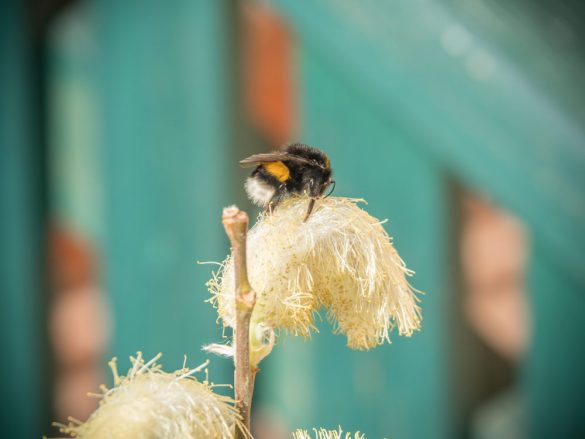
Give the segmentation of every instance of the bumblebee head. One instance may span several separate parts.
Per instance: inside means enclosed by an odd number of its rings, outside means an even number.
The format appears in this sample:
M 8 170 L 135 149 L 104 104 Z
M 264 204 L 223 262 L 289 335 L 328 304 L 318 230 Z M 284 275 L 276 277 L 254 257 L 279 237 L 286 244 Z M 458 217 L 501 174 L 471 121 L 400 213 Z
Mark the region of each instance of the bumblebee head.
M 297 143 L 286 146 L 285 150 L 288 155 L 297 158 L 291 164 L 297 168 L 297 173 L 300 177 L 304 188 L 307 194 L 313 198 L 318 198 L 322 197 L 326 189 L 332 183 L 332 172 L 329 158 L 325 153 L 318 149 L 304 144 Z

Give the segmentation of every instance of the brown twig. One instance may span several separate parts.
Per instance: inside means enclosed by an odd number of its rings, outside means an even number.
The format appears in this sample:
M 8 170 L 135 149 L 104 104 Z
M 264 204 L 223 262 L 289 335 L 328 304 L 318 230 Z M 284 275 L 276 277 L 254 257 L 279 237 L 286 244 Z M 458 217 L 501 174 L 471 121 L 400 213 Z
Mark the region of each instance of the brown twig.
M 235 438 L 245 438 L 250 429 L 250 415 L 254 381 L 256 370 L 252 370 L 250 363 L 249 340 L 249 329 L 251 315 L 255 305 L 256 295 L 250 286 L 247 274 L 246 251 L 246 244 L 248 224 L 248 215 L 234 206 L 223 209 L 222 222 L 231 244 L 235 275 L 235 290 L 236 322 L 234 330 L 235 354 L 234 361 L 235 365 L 234 380 L 236 404 L 247 431 L 242 431 L 236 426 Z

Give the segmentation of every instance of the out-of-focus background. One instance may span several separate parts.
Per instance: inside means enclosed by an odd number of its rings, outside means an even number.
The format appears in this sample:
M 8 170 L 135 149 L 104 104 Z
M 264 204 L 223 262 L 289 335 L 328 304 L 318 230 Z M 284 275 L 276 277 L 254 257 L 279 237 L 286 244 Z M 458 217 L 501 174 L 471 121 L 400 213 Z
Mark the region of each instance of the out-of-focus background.
M 1 437 L 28 438 L 60 435 L 49 424 L 70 415 L 84 420 L 97 404 L 84 394 L 111 380 L 105 361 L 116 355 L 124 371 L 128 356 L 140 350 L 147 359 L 161 350 L 166 369 L 202 363 L 201 345 L 222 339 L 205 285 L 212 267 L 196 261 L 221 261 L 229 249 L 219 220 L 221 207 L 235 202 L 254 213 L 241 188 L 246 172 L 237 166 L 238 159 L 297 140 L 322 148 L 330 155 L 337 182 L 336 195 L 366 198 L 370 213 L 390 220 L 386 226 L 407 265 L 417 272 L 412 284 L 423 292 L 423 332 L 367 352 L 350 352 L 324 322 L 310 342 L 286 338 L 263 364 L 256 390 L 253 426 L 258 439 L 289 437 L 293 428 L 319 426 L 363 431 L 370 438 L 585 438 L 585 71 L 585 7 L 578 0 L 396 0 L 392 1 L 316 0 L 233 1 L 3 0 L 0 4 L 0 341 Z M 216 382 L 231 382 L 232 364 L 213 358 L 210 378 Z

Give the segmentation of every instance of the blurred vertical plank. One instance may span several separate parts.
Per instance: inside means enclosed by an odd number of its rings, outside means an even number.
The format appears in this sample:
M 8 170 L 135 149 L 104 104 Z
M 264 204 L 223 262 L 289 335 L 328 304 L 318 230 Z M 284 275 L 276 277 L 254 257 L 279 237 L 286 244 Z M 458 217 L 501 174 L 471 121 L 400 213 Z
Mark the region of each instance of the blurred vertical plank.
M 530 350 L 524 362 L 521 381 L 526 403 L 527 437 L 537 439 L 555 437 L 572 438 L 585 437 L 584 406 L 582 402 L 585 385 L 585 344 L 583 340 L 583 323 L 585 319 L 585 300 L 583 296 L 583 287 L 575 282 L 550 262 L 550 255 L 545 252 L 537 240 L 529 279 L 531 294 L 531 308 L 533 316 L 533 330 Z
M 229 130 L 229 116 L 226 106 L 226 42 L 227 34 L 224 2 L 192 1 L 182 0 L 170 3 L 107 0 L 93 2 L 97 25 L 96 31 L 99 49 L 99 82 L 104 194 L 104 270 L 106 286 L 111 299 L 114 324 L 112 353 L 125 361 L 130 354 L 142 349 L 147 359 L 161 350 L 165 367 L 181 367 L 185 353 L 191 365 L 202 361 L 201 344 L 220 339 L 215 313 L 204 301 L 209 297 L 205 285 L 211 268 L 196 265 L 197 261 L 222 260 L 227 248 L 220 222 L 221 207 L 225 204 L 227 187 Z M 217 360 L 213 363 L 211 378 L 218 382 L 230 380 L 229 362 Z
M 100 241 L 103 224 L 100 150 L 99 121 L 97 106 L 97 51 L 95 21 L 88 4 L 83 1 L 68 6 L 51 24 L 47 32 L 47 128 L 49 147 L 48 155 L 50 186 L 50 213 L 52 221 L 87 239 L 93 245 Z
M 86 2 L 75 2 L 62 11 L 50 24 L 46 33 L 46 57 L 47 125 L 50 235 L 49 244 L 49 272 L 51 296 L 49 314 L 49 331 L 55 367 L 53 376 L 52 399 L 55 421 L 66 423 L 67 418 L 86 419 L 97 407 L 98 401 L 87 397 L 87 391 L 95 391 L 109 374 L 104 367 L 104 356 L 109 337 L 109 319 L 103 291 L 98 281 L 99 265 L 97 246 L 100 242 L 103 223 L 99 151 L 97 132 L 98 121 L 96 107 L 96 48 L 94 24 Z
M 0 4 L 0 289 L 0 350 L 2 357 L 0 379 L 3 396 L 0 406 L 0 424 L 3 437 L 40 437 L 44 431 L 46 412 L 45 402 L 47 367 L 47 360 L 44 355 L 43 335 L 45 331 L 43 288 L 42 198 L 40 153 L 36 140 L 36 120 L 32 102 L 34 98 L 32 90 L 31 53 L 27 40 L 23 2 L 9 0 Z
M 242 48 L 244 53 L 243 64 L 244 99 L 246 106 L 246 113 L 252 125 L 263 134 L 273 146 L 280 146 L 291 141 L 298 130 L 297 112 L 297 93 L 294 64 L 296 60 L 294 50 L 294 40 L 290 29 L 282 17 L 265 4 L 249 2 L 242 4 Z
M 395 238 L 394 243 L 409 267 L 417 271 L 412 283 L 416 288 L 429 292 L 423 298 L 423 331 L 408 339 L 401 339 L 394 333 L 392 345 L 384 345 L 368 352 L 352 352 L 345 345 L 345 337 L 332 335 L 328 324 L 320 324 L 320 332 L 307 343 L 289 339 L 278 345 L 264 367 L 267 382 L 262 388 L 270 388 L 265 405 L 270 406 L 292 427 L 324 426 L 332 429 L 341 424 L 346 431 L 362 430 L 369 437 L 432 438 L 450 438 L 448 380 L 447 335 L 449 299 L 445 290 L 447 267 L 447 189 L 441 173 L 425 156 L 418 153 L 417 138 L 372 106 L 370 102 L 339 78 L 323 58 L 304 45 L 302 52 L 302 141 L 325 149 L 330 155 L 337 183 L 336 195 L 365 198 L 368 202 L 367 210 L 377 217 L 390 219 L 387 229 Z

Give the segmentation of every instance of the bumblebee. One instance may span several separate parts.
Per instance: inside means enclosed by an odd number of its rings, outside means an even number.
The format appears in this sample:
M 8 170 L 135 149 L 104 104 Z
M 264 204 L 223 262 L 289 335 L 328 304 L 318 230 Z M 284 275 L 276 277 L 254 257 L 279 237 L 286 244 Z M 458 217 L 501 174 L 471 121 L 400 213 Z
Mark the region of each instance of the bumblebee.
M 246 181 L 245 189 L 252 202 L 271 211 L 283 200 L 293 195 L 304 195 L 310 197 L 309 205 L 304 221 L 308 219 L 311 214 L 316 200 L 322 197 L 328 187 L 332 184 L 334 189 L 335 182 L 332 178 L 332 172 L 328 156 L 318 149 L 301 143 L 288 144 L 283 151 L 253 155 L 239 162 L 243 167 L 254 166 L 256 167 Z

